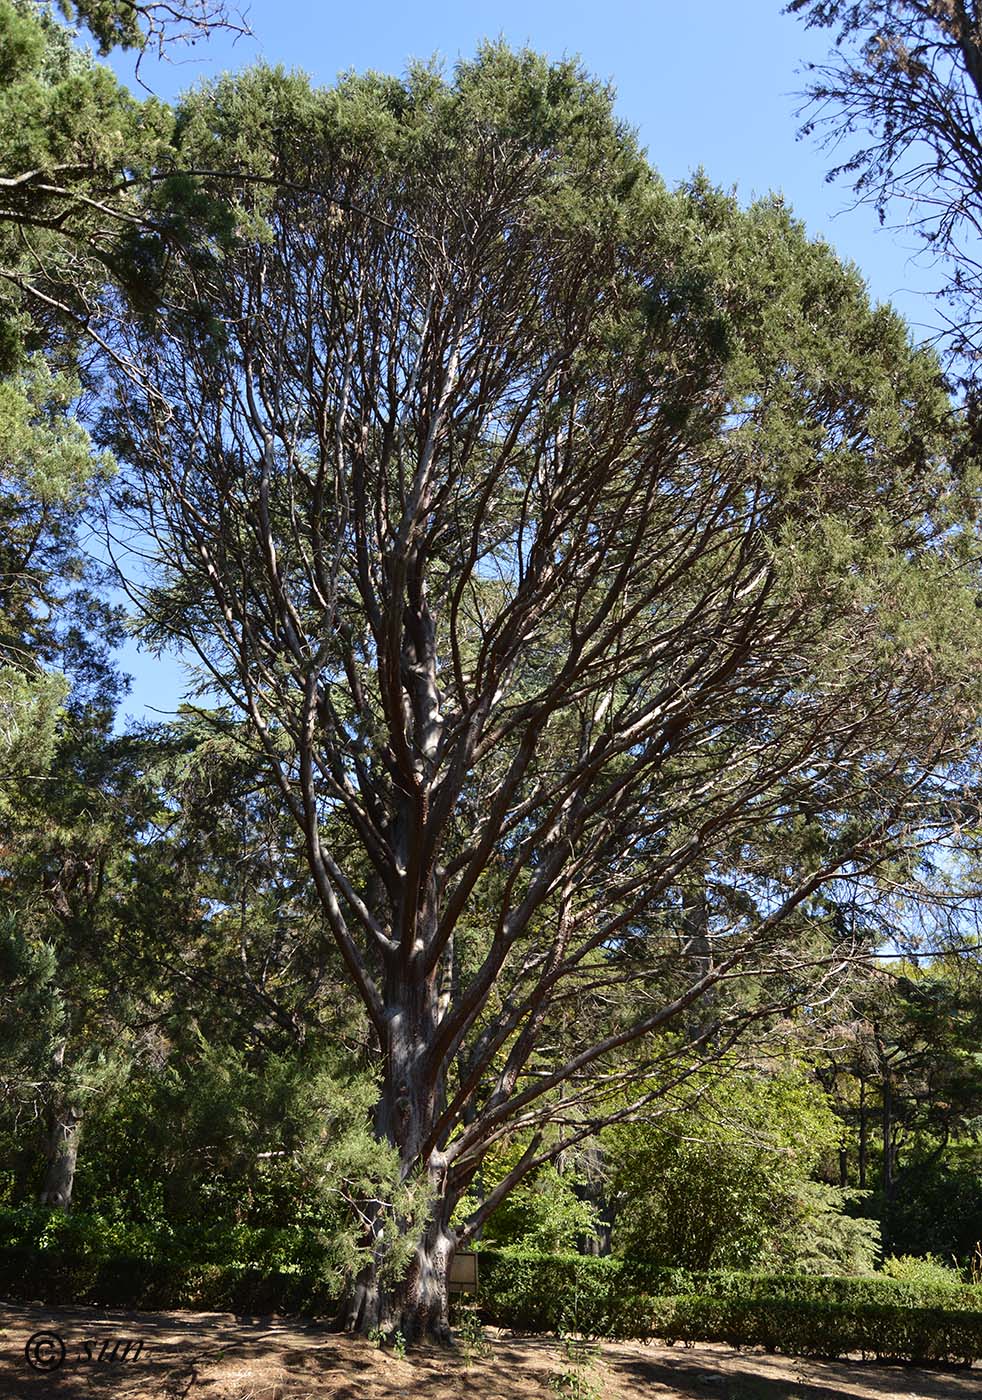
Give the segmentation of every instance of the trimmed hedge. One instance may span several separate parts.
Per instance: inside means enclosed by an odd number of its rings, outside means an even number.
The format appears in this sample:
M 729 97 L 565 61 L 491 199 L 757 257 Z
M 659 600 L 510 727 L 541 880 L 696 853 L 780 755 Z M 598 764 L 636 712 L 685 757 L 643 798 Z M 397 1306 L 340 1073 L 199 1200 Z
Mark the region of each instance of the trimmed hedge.
M 881 1305 L 850 1306 L 813 1302 L 791 1302 L 771 1298 L 750 1302 L 693 1295 L 672 1299 L 654 1299 L 653 1334 L 670 1342 L 719 1341 L 735 1346 L 761 1346 L 770 1352 L 833 1359 L 858 1352 L 865 1359 L 892 1362 L 969 1365 L 982 1354 L 982 1312 L 936 1308 Z
M 639 1261 L 481 1251 L 481 1309 L 496 1324 L 524 1331 L 576 1330 L 592 1336 L 677 1341 L 719 1341 L 738 1346 L 759 1346 L 786 1354 L 832 1358 L 855 1353 L 887 1361 L 968 1364 L 982 1354 L 982 1289 L 907 1285 L 884 1279 L 762 1276 L 646 1269 Z
M 509 1249 L 481 1252 L 482 1295 L 495 1305 L 505 1308 L 524 1319 L 562 1319 L 572 1300 L 582 1299 L 585 1305 L 606 1306 L 612 1290 L 662 1297 L 691 1295 L 748 1302 L 770 1299 L 851 1307 L 876 1306 L 925 1307 L 959 1311 L 982 1311 L 982 1286 L 913 1284 L 882 1277 L 829 1277 L 810 1275 L 766 1275 L 735 1271 L 695 1271 L 651 1267 L 635 1259 L 543 1254 Z M 543 1330 L 556 1330 L 551 1322 Z
M 521 1331 L 555 1332 L 574 1327 L 601 1335 L 611 1334 L 624 1297 L 642 1295 L 648 1291 L 624 1286 L 622 1261 L 609 1257 L 538 1254 L 513 1250 L 481 1251 L 479 1259 L 479 1297 L 482 1310 L 495 1324 Z
M 314 1241 L 300 1237 L 296 1230 L 248 1230 L 236 1226 L 213 1239 L 202 1229 L 193 1237 L 178 1238 L 159 1225 L 142 1226 L 78 1213 L 62 1214 L 41 1206 L 25 1206 L 0 1210 L 0 1296 L 20 1300 L 144 1308 L 188 1308 L 242 1312 L 282 1312 L 321 1316 L 335 1311 L 339 1279 Z
M 768 1298 L 778 1298 L 791 1302 L 836 1304 L 840 1306 L 857 1307 L 872 1305 L 928 1307 L 962 1311 L 982 1310 L 982 1287 L 952 1284 L 922 1284 L 905 1282 L 881 1276 L 853 1277 L 830 1277 L 815 1275 L 770 1275 L 733 1271 L 693 1271 L 651 1268 L 636 1260 L 622 1260 L 622 1277 L 628 1286 L 650 1294 L 673 1295 L 697 1294 L 704 1297 L 752 1301 Z
M 135 1309 L 180 1308 L 241 1313 L 298 1313 L 310 1316 L 326 1316 L 336 1309 L 336 1290 L 305 1274 L 250 1266 L 207 1263 L 199 1264 L 118 1256 L 103 1258 L 73 1255 L 57 1250 L 15 1246 L 0 1249 L 0 1296 L 21 1301 L 39 1301 L 55 1305 L 75 1303 Z
M 736 1346 L 757 1346 L 790 1355 L 832 1358 L 855 1353 L 885 1361 L 968 1364 L 982 1356 L 982 1289 L 912 1285 L 884 1279 L 835 1279 L 647 1269 L 636 1260 L 481 1251 L 479 1299 L 482 1313 L 493 1323 L 529 1333 L 574 1330 L 596 1337 L 724 1342 Z M 129 1308 L 184 1308 L 242 1313 L 294 1313 L 324 1318 L 336 1311 L 336 1283 L 300 1266 L 264 1268 L 258 1264 L 216 1263 L 147 1258 L 75 1248 L 77 1240 L 64 1239 L 57 1248 L 20 1243 L 0 1245 L 0 1297 L 57 1304 L 80 1303 Z

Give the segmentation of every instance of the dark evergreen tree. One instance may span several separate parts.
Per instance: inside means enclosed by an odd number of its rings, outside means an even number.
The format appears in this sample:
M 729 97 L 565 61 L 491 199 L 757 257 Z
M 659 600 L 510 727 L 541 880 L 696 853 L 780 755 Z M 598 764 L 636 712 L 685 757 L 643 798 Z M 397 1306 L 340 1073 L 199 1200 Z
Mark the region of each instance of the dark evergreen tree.
M 771 200 L 745 211 L 703 183 L 669 195 L 612 115 L 610 94 L 575 68 L 490 46 L 447 81 L 423 67 L 407 79 L 350 78 L 328 93 L 263 67 L 189 98 L 178 121 L 187 166 L 247 169 L 251 178 L 222 184 L 240 233 L 215 279 L 193 267 L 187 280 L 214 311 L 213 334 L 167 311 L 114 341 L 115 363 L 140 362 L 146 384 L 118 371 L 102 434 L 128 465 L 127 490 L 161 569 L 144 602 L 145 634 L 196 652 L 203 680 L 241 708 L 303 843 L 313 890 L 371 1030 L 381 1078 L 373 1131 L 407 1183 L 422 1182 L 431 1200 L 426 1226 L 377 1197 L 361 1203 L 368 1260 L 351 1293 L 348 1325 L 445 1333 L 447 1261 L 525 1175 L 665 1089 L 610 1107 L 629 1045 L 647 1067 L 651 1033 L 682 1026 L 678 1067 L 723 1050 L 742 1025 L 816 993 L 816 974 L 856 952 L 855 937 L 828 917 L 830 902 L 877 897 L 877 871 L 905 869 L 927 835 L 942 836 L 973 755 L 979 699 L 973 470 L 937 366 L 888 309 L 870 307 L 860 280 Z M 524 1132 L 528 1146 L 510 1172 L 456 1225 L 454 1213 L 493 1147 Z M 758 1000 L 705 999 L 737 978 L 757 979 Z M 391 1287 L 393 1241 L 412 1246 L 409 1274 Z M 567 1012 L 576 1024 L 574 1054 L 558 1031 Z

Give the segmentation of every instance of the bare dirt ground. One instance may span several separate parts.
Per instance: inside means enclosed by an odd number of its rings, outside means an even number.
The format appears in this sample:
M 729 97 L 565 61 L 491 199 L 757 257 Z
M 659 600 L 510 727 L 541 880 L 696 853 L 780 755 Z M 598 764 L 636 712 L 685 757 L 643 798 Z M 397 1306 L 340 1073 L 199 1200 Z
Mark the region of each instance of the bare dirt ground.
M 551 1400 L 549 1380 L 567 1367 L 562 1349 L 552 1339 L 518 1336 L 489 1329 L 491 1356 L 476 1359 L 427 1347 L 401 1359 L 360 1340 L 337 1336 L 316 1325 L 286 1319 L 182 1312 L 146 1313 L 0 1304 L 0 1400 L 213 1400 L 402 1400 Z M 982 1372 L 928 1371 L 854 1363 L 821 1363 L 743 1352 L 708 1344 L 689 1348 L 621 1343 L 603 1345 L 590 1377 L 605 1400 L 659 1397 L 665 1400 L 830 1400 L 836 1397 L 885 1400 L 979 1400 Z M 37 1333 L 56 1334 L 65 1344 L 64 1360 L 55 1369 L 39 1370 L 28 1364 L 24 1348 Z M 58 1342 L 50 1336 L 34 1342 L 31 1354 L 43 1366 L 61 1354 Z M 115 1342 L 131 1342 L 130 1358 L 110 1360 Z M 131 1354 L 140 1338 L 144 1346 L 134 1361 Z

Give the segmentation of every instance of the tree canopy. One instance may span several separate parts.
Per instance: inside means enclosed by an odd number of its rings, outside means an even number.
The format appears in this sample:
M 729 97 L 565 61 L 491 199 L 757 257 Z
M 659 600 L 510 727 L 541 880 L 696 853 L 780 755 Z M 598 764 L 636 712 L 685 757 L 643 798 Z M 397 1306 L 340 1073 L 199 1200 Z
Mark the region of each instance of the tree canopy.
M 939 288 L 949 344 L 970 369 L 978 358 L 980 317 L 979 213 L 982 206 L 982 9 L 965 0 L 792 0 L 786 11 L 801 14 L 807 26 L 834 31 L 837 48 L 826 63 L 813 64 L 804 134 L 821 133 L 828 148 L 844 155 L 828 177 L 849 176 L 859 197 L 873 202 L 883 223 L 894 202 L 904 208 L 903 223 L 922 236 L 927 254 L 947 268 L 947 281 Z
M 898 316 L 868 302 L 860 277 L 772 200 L 745 209 L 702 181 L 668 192 L 611 111 L 611 94 L 576 67 L 491 45 L 447 79 L 425 66 L 400 81 L 369 74 L 327 91 L 264 67 L 191 95 L 177 117 L 181 156 L 190 168 L 230 168 L 248 151 L 253 177 L 213 185 L 239 232 L 212 265 L 186 273 L 211 322 L 169 311 L 117 327 L 100 438 L 127 464 L 121 507 L 133 511 L 155 579 L 143 597 L 144 635 L 194 651 L 204 687 L 241 713 L 304 843 L 311 878 L 382 1067 L 375 1135 L 398 1152 L 403 1178 L 425 1180 L 434 1204 L 396 1307 L 408 1332 L 445 1325 L 441 1264 L 527 1172 L 646 1101 L 613 1092 L 655 1064 L 665 1084 L 784 1006 L 821 1001 L 830 969 L 863 944 L 863 912 L 916 865 L 922 842 L 944 839 L 973 758 L 979 698 L 975 468 L 934 357 L 913 347 Z M 381 1279 L 392 1233 L 382 1201 L 364 1206 L 371 1252 L 348 1317 L 366 1328 L 389 1314 Z M 490 1149 L 518 1131 L 529 1134 L 524 1155 L 465 1222 L 449 1223 Z M 755 995 L 729 995 L 752 977 Z

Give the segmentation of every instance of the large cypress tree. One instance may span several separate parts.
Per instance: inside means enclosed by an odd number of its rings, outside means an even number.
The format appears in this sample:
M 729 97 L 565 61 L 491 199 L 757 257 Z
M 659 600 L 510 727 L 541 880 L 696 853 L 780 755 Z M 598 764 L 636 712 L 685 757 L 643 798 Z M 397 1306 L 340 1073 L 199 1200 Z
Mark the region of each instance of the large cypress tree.
M 104 436 L 128 465 L 127 492 L 160 571 L 144 605 L 147 633 L 196 651 L 208 683 L 241 709 L 304 841 L 311 879 L 372 1037 L 380 1080 L 374 1134 L 429 1195 L 425 1218 L 365 1199 L 364 1267 L 351 1288 L 347 1325 L 445 1333 L 447 1262 L 523 1175 L 612 1119 L 639 1111 L 650 1091 L 624 1092 L 634 1073 L 676 1082 L 774 1007 L 795 1004 L 856 948 L 852 931 L 827 912 L 877 898 L 879 871 L 899 881 L 923 838 L 944 835 L 945 797 L 962 778 L 978 718 L 980 637 L 971 546 L 974 472 L 936 364 L 888 309 L 869 305 L 861 279 L 772 200 L 744 209 L 702 182 L 670 194 L 612 113 L 611 94 L 572 65 L 489 46 L 447 80 L 425 67 L 400 80 L 352 76 L 329 92 L 263 68 L 189 98 L 178 120 L 184 160 L 201 169 L 250 164 L 251 179 L 225 189 L 240 235 L 210 282 L 193 273 L 212 324 L 167 312 L 115 341 L 116 363 L 139 362 L 145 385 L 119 373 Z M 490 1149 L 517 1134 L 528 1144 L 511 1172 L 463 1218 L 454 1213 Z M 734 1003 L 726 986 L 752 976 L 759 991 Z M 402 1279 L 389 1266 L 408 1239 L 413 1251 Z

